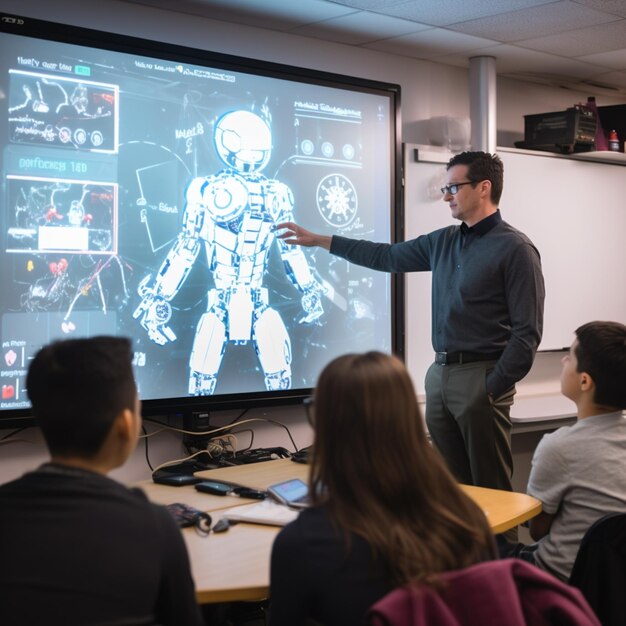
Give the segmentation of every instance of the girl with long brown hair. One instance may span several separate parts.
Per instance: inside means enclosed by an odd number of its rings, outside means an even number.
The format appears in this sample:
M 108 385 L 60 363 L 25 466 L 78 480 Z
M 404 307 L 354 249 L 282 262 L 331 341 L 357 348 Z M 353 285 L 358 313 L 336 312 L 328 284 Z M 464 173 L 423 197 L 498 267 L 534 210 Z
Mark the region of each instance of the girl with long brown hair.
M 428 443 L 415 392 L 407 370 L 398 358 L 377 352 L 336 357 L 321 373 L 315 391 L 312 409 L 315 436 L 311 460 L 310 489 L 313 505 L 278 534 L 272 551 L 270 626 L 292 626 L 305 623 L 309 618 L 326 625 L 346 626 L 363 623 L 369 607 L 393 588 L 409 582 L 433 584 L 440 572 L 457 569 L 494 557 L 493 537 L 483 512 L 458 486 L 436 451 Z

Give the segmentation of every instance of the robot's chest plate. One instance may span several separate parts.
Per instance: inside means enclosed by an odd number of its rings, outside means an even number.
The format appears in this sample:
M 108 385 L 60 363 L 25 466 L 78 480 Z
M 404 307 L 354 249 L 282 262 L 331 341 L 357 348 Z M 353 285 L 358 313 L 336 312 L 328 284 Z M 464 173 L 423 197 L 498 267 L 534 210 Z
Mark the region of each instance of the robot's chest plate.
M 235 176 L 227 176 L 221 175 L 204 188 L 203 199 L 203 203 L 210 219 L 217 223 L 221 223 L 230 222 L 239 218 L 242 214 L 248 205 L 248 188 L 240 178 Z
M 293 208 L 293 197 L 288 187 L 275 180 L 269 179 L 261 174 L 243 175 L 232 170 L 226 170 L 205 182 L 202 189 L 202 203 L 211 220 L 221 224 L 228 223 L 233 232 L 237 230 L 236 224 L 244 212 L 248 211 L 255 216 L 275 222 L 280 219 Z
M 267 253 L 273 241 L 272 223 L 249 211 L 245 211 L 242 216 L 236 232 L 225 225 L 216 225 L 214 233 L 215 250 L 214 261 L 219 265 L 225 268 L 230 268 L 229 273 L 236 274 L 242 277 L 253 273 L 255 267 L 264 266 Z

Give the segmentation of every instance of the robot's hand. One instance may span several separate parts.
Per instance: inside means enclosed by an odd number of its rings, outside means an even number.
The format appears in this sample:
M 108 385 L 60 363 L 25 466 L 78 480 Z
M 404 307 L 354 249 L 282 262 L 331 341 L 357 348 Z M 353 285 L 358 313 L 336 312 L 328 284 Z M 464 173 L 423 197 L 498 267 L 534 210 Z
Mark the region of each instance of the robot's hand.
M 154 294 L 154 288 L 147 287 L 151 277 L 149 274 L 141 282 L 138 287 L 138 293 L 142 297 L 142 301 L 133 313 L 133 318 L 138 319 L 143 328 L 148 332 L 149 339 L 158 345 L 162 345 L 176 340 L 176 335 L 167 324 L 171 317 L 171 305 L 163 298 Z
M 317 321 L 322 316 L 324 312 L 321 300 L 322 288 L 316 282 L 310 286 L 307 286 L 304 291 L 301 302 L 305 314 L 298 319 L 298 323 L 303 324 L 310 324 Z

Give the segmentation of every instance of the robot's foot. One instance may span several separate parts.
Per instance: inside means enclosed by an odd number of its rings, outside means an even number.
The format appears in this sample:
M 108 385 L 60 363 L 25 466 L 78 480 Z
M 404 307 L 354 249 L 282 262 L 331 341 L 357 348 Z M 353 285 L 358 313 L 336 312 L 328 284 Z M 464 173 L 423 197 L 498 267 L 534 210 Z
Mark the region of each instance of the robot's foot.
M 189 395 L 199 396 L 212 395 L 214 392 L 217 380 L 216 375 L 208 375 L 192 370 L 189 381 L 189 389 L 188 391 Z
M 265 376 L 265 381 L 266 389 L 271 390 L 291 389 L 291 372 L 288 370 L 282 370 L 274 373 L 267 373 Z

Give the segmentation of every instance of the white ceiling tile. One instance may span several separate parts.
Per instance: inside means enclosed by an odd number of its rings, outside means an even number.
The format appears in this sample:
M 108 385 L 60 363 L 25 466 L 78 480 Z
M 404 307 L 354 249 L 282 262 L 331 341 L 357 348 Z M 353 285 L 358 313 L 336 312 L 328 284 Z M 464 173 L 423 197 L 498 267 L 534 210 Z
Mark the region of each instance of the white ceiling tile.
M 578 57 L 579 60 L 604 66 L 616 70 L 626 70 L 626 49 L 621 49 L 608 52 L 582 56 Z
M 575 0 L 578 4 L 622 17 L 626 17 L 626 2 L 623 0 Z
M 277 30 L 369 48 L 407 57 L 424 59 L 466 68 L 469 57 L 484 54 L 497 56 L 497 73 L 535 73 L 542 80 L 551 75 L 564 80 L 577 77 L 581 80 L 615 79 L 622 82 L 626 66 L 626 0 L 294 0 L 134 0 L 120 0 L 255 27 Z
M 600 67 L 577 60 L 524 49 L 511 44 L 504 44 L 480 49 L 474 50 L 470 56 L 477 56 L 484 55 L 496 57 L 496 74 L 509 74 L 513 72 L 527 72 L 551 74 L 556 75 L 589 77 L 600 71 Z M 458 54 L 439 57 L 436 62 L 449 62 L 455 65 L 469 67 L 468 55 Z M 465 65 L 462 64 L 465 59 Z
M 448 26 L 453 30 L 481 37 L 486 37 L 504 42 L 510 42 L 549 35 L 618 20 L 618 17 L 587 8 L 567 0 L 547 5 L 532 7 L 509 13 L 496 15 Z
M 365 11 L 360 11 L 346 16 L 343 16 L 322 22 L 317 22 L 292 29 L 290 32 L 301 35 L 321 38 L 352 45 L 359 45 L 377 40 L 400 36 L 432 28 L 427 26 Z
M 623 49 L 626 42 L 626 18 L 618 21 L 576 30 L 540 38 L 534 38 L 516 42 L 519 46 L 530 49 L 543 51 L 568 57 L 581 56 L 621 49 Z
M 497 42 L 471 36 L 443 29 L 435 28 L 417 33 L 380 41 L 369 44 L 364 47 L 391 53 L 423 59 L 431 59 L 448 54 L 452 51 L 457 52 L 469 51 L 497 44 Z
M 408 0 L 329 0 L 334 3 L 350 7 L 361 10 L 370 10 L 385 14 L 388 14 L 387 9 L 397 5 L 405 4 Z
M 388 7 L 382 2 L 380 12 L 402 18 L 416 21 L 421 23 L 442 26 L 483 17 L 514 11 L 528 7 L 551 3 L 555 0 L 476 0 L 472 1 L 446 0 L 414 0 L 401 4 L 394 4 Z M 357 3 L 351 3 L 353 7 Z
M 289 30 L 297 26 L 353 13 L 354 9 L 324 0 L 297 0 L 297 2 L 289 2 L 285 0 L 178 0 L 174 2 L 170 0 L 130 0 L 136 3 L 143 4 L 180 12 L 198 15 L 212 19 L 225 21 L 275 30 Z

